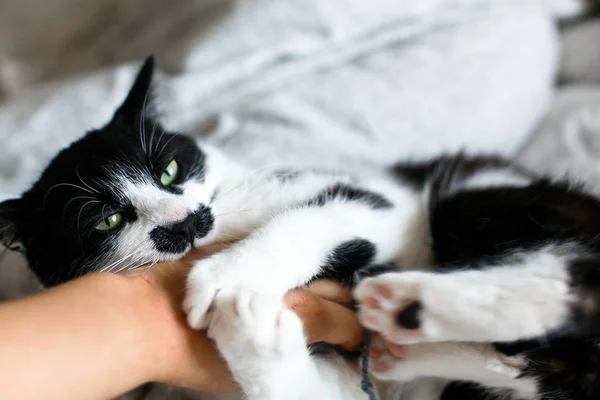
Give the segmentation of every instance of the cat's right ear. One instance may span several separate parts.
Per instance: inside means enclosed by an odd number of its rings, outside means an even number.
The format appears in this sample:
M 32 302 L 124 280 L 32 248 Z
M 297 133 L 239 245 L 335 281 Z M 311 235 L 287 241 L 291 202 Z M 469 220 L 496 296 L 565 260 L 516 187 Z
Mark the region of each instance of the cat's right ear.
M 155 61 L 153 56 L 149 56 L 145 61 L 138 73 L 136 78 L 126 98 L 116 112 L 114 118 L 122 118 L 132 123 L 137 123 L 141 114 L 144 113 L 153 112 L 153 100 L 152 85 Z
M 11 250 L 17 251 L 21 251 L 24 249 L 21 239 L 18 234 L 17 223 L 18 212 L 21 204 L 21 199 L 9 199 L 0 203 L 0 243 Z

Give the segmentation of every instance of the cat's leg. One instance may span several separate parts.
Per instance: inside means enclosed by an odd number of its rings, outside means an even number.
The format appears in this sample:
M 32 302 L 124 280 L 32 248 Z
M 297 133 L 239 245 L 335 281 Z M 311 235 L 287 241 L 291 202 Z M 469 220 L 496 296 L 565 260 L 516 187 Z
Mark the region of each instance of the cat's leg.
M 216 192 L 210 204 L 215 216 L 215 240 L 223 242 L 241 239 L 270 220 L 274 216 L 293 206 L 297 206 L 323 193 L 327 193 L 328 189 L 340 185 L 350 187 L 348 177 L 322 173 L 314 173 L 310 171 L 300 172 L 295 175 L 281 175 L 273 171 L 266 171 L 261 173 L 238 173 L 224 180 Z
M 372 192 L 357 190 L 329 196 L 318 196 L 305 203 L 276 215 L 265 225 L 231 248 L 196 263 L 188 278 L 187 295 L 184 305 L 190 325 L 197 328 L 206 327 L 210 319 L 209 308 L 216 293 L 221 289 L 241 285 L 262 293 L 280 296 L 292 288 L 303 285 L 315 277 L 324 276 L 329 272 L 336 274 L 352 273 L 338 266 L 345 265 L 349 270 L 373 263 L 378 263 L 391 260 L 404 246 L 410 254 L 425 239 L 412 237 L 414 233 L 419 231 L 412 228 L 413 223 L 421 223 L 417 218 L 422 212 L 420 198 L 409 190 L 391 189 L 386 194 L 386 203 L 374 203 Z M 352 260 L 357 260 L 363 265 L 352 265 Z
M 361 303 L 360 317 L 365 326 L 382 333 L 388 340 L 399 344 L 448 341 L 507 342 L 549 336 L 593 334 L 600 331 L 600 297 L 598 293 L 600 263 L 598 259 L 580 260 L 581 250 L 574 249 L 570 252 L 558 247 L 550 247 L 525 255 L 515 255 L 520 261 L 505 265 L 476 270 L 461 270 L 445 273 L 413 272 L 386 274 L 363 281 L 356 289 L 355 296 Z
M 401 346 L 385 345 L 381 337 L 375 335 L 371 347 L 371 371 L 375 378 L 384 381 L 408 382 L 423 378 L 439 378 L 451 381 L 467 381 L 479 384 L 488 388 L 509 389 L 516 391 L 520 398 L 533 398 L 537 392 L 537 385 L 534 379 L 517 379 L 522 374 L 526 361 L 519 356 L 508 357 L 498 352 L 493 345 L 484 343 L 455 342 L 421 343 Z
M 364 399 L 365 395 L 360 392 L 360 379 L 357 374 L 346 376 L 310 356 L 305 340 L 301 321 L 293 312 L 286 308 L 280 299 L 264 295 L 242 288 L 220 291 L 215 301 L 215 312 L 208 330 L 208 335 L 215 340 L 218 348 L 226 360 L 234 377 L 240 384 L 244 393 L 249 400 L 276 400 L 285 399 L 296 400 L 313 399 L 343 400 Z

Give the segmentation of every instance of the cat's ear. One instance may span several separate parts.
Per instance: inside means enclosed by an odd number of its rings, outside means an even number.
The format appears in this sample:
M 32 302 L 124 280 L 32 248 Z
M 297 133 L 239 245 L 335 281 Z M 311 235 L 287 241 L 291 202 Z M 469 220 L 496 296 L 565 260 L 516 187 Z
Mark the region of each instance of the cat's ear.
M 152 112 L 153 102 L 152 83 L 153 79 L 155 62 L 153 56 L 149 56 L 145 61 L 143 65 L 139 71 L 135 80 L 125 100 L 117 110 L 115 114 L 115 118 L 119 117 L 127 119 L 131 122 L 138 121 L 139 117 L 142 113 Z
M 18 235 L 17 222 L 17 216 L 21 203 L 21 199 L 9 199 L 0 203 L 0 243 L 11 250 L 19 251 L 23 250 L 23 245 L 21 239 Z

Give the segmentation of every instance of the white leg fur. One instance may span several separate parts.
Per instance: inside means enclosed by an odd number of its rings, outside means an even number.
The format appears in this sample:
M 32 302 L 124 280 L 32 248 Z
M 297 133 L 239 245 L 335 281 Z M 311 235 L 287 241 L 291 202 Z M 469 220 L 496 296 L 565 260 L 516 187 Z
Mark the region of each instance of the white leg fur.
M 264 208 L 249 211 L 252 217 L 242 225 L 235 225 L 239 215 L 221 221 L 220 231 L 230 237 L 255 228 L 252 224 L 263 225 L 231 248 L 197 263 L 188 277 L 187 293 L 184 305 L 191 326 L 197 328 L 210 327 L 210 331 L 229 364 L 251 399 L 299 398 L 366 399 L 366 395 L 361 391 L 359 375 L 344 363 L 336 364 L 335 360 L 314 359 L 308 356 L 303 339 L 301 346 L 295 342 L 296 349 L 279 350 L 282 361 L 274 362 L 272 354 L 257 353 L 249 344 L 248 340 L 264 341 L 265 337 L 276 338 L 279 333 L 264 333 L 261 339 L 252 335 L 261 333 L 262 325 L 273 328 L 274 324 L 256 323 L 252 329 L 243 329 L 239 326 L 226 325 L 218 315 L 232 308 L 222 301 L 212 304 L 215 297 L 221 298 L 239 285 L 275 297 L 280 311 L 282 297 L 286 291 L 303 284 L 318 274 L 321 267 L 334 249 L 345 241 L 361 238 L 373 243 L 377 250 L 375 262 L 387 261 L 397 256 L 409 261 L 422 260 L 424 239 L 415 237 L 414 232 L 423 233 L 422 229 L 414 229 L 414 225 L 422 226 L 422 201 L 414 193 L 383 182 L 372 182 L 379 187 L 388 187 L 383 193 L 395 206 L 391 208 L 374 210 L 369 205 L 335 199 L 320 207 L 288 207 L 295 203 L 312 198 L 332 183 L 328 178 L 309 178 L 313 186 L 307 191 L 305 183 L 285 184 L 273 180 L 268 191 L 262 186 Z M 221 194 L 215 201 L 219 210 L 223 209 L 227 194 Z M 244 197 L 238 193 L 228 208 L 235 209 Z M 295 370 L 287 372 L 283 365 L 293 365 Z M 310 378 L 305 382 L 298 379 L 300 375 Z M 284 332 L 286 336 L 293 337 L 298 333 Z M 224 326 L 229 326 L 230 332 L 224 332 Z M 249 215 L 245 212 L 242 219 L 246 220 Z M 263 219 L 271 217 L 265 225 Z M 310 387 L 310 396 L 305 394 Z M 265 308 L 274 309 L 267 304 Z
M 331 365 L 327 365 L 312 358 L 307 350 L 301 322 L 293 312 L 285 308 L 281 300 L 270 296 L 258 294 L 247 289 L 238 288 L 231 291 L 222 291 L 217 295 L 216 310 L 207 334 L 215 340 L 220 351 L 229 364 L 232 374 L 240 384 L 248 400 L 278 400 L 283 399 L 298 400 L 323 398 L 328 400 L 361 399 L 356 389 L 343 389 L 348 386 L 358 386 L 356 377 L 352 383 L 341 382 L 344 378 L 340 371 L 334 371 Z
M 362 322 L 369 328 L 379 332 L 391 342 L 402 344 L 446 341 L 507 342 L 541 336 L 565 323 L 572 298 L 568 282 L 569 278 L 564 257 L 555 254 L 549 249 L 525 257 L 520 263 L 479 270 L 469 270 L 443 274 L 420 272 L 390 273 L 363 281 L 356 289 L 355 296 L 362 304 L 359 314 Z M 417 301 L 420 305 L 420 329 L 416 331 L 403 329 L 396 323 L 397 313 Z M 368 308 L 364 303 L 367 298 L 375 299 L 377 306 Z
M 381 339 L 373 340 L 372 348 L 379 351 L 383 354 L 372 362 L 374 367 L 373 374 L 377 379 L 388 381 L 399 381 L 406 382 L 425 377 L 442 378 L 448 380 L 455 380 L 475 382 L 491 388 L 508 389 L 514 390 L 522 397 L 531 398 L 536 392 L 536 385 L 534 380 L 528 379 L 516 379 L 521 372 L 521 366 L 522 360 L 515 358 L 508 358 L 497 353 L 491 344 L 477 343 L 444 342 L 436 343 L 422 343 L 403 346 L 401 356 L 395 357 L 387 351 Z
M 244 237 L 267 222 L 274 216 L 293 206 L 309 200 L 331 185 L 342 182 L 348 182 L 348 178 L 331 175 L 319 175 L 306 173 L 291 180 L 281 180 L 270 172 L 251 176 L 236 176 L 232 179 L 223 182 L 211 205 L 217 217 L 217 240 L 227 241 Z
M 397 191 L 396 196 L 404 197 L 404 206 L 397 206 L 389 209 L 375 210 L 362 204 L 335 200 L 321 207 L 301 207 L 283 212 L 233 247 L 196 263 L 188 278 L 187 295 L 184 304 L 190 326 L 201 329 L 207 326 L 210 319 L 209 308 L 218 290 L 242 285 L 258 292 L 282 297 L 286 291 L 304 284 L 319 273 L 329 254 L 340 244 L 358 238 L 363 238 L 373 243 L 377 250 L 375 262 L 387 261 L 396 255 L 399 248 L 410 247 L 414 239 L 405 232 L 419 202 L 407 191 Z

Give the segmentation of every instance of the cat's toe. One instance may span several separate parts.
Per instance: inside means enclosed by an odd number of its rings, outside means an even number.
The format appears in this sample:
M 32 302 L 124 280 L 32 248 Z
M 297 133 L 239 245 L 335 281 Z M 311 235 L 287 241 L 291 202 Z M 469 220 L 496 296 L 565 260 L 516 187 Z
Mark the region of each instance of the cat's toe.
M 295 314 L 285 307 L 282 300 L 271 296 L 257 293 L 245 288 L 236 288 L 231 290 L 223 290 L 218 293 L 215 305 L 215 313 L 209 329 L 209 335 L 225 346 L 230 347 L 237 343 L 240 347 L 239 351 L 251 352 L 256 356 L 281 355 L 298 347 L 302 348 L 305 346 L 301 321 Z
M 402 347 L 396 345 L 393 352 L 380 336 L 374 335 L 369 352 L 370 360 L 370 371 L 377 379 L 384 380 L 397 380 L 401 376 L 399 372 L 402 362 Z
M 183 309 L 187 316 L 188 325 L 195 329 L 204 329 L 208 327 L 214 310 L 214 303 L 215 297 L 221 287 L 218 281 L 207 265 L 201 264 L 197 264 L 191 271 L 187 278 L 185 295 L 183 303 Z

